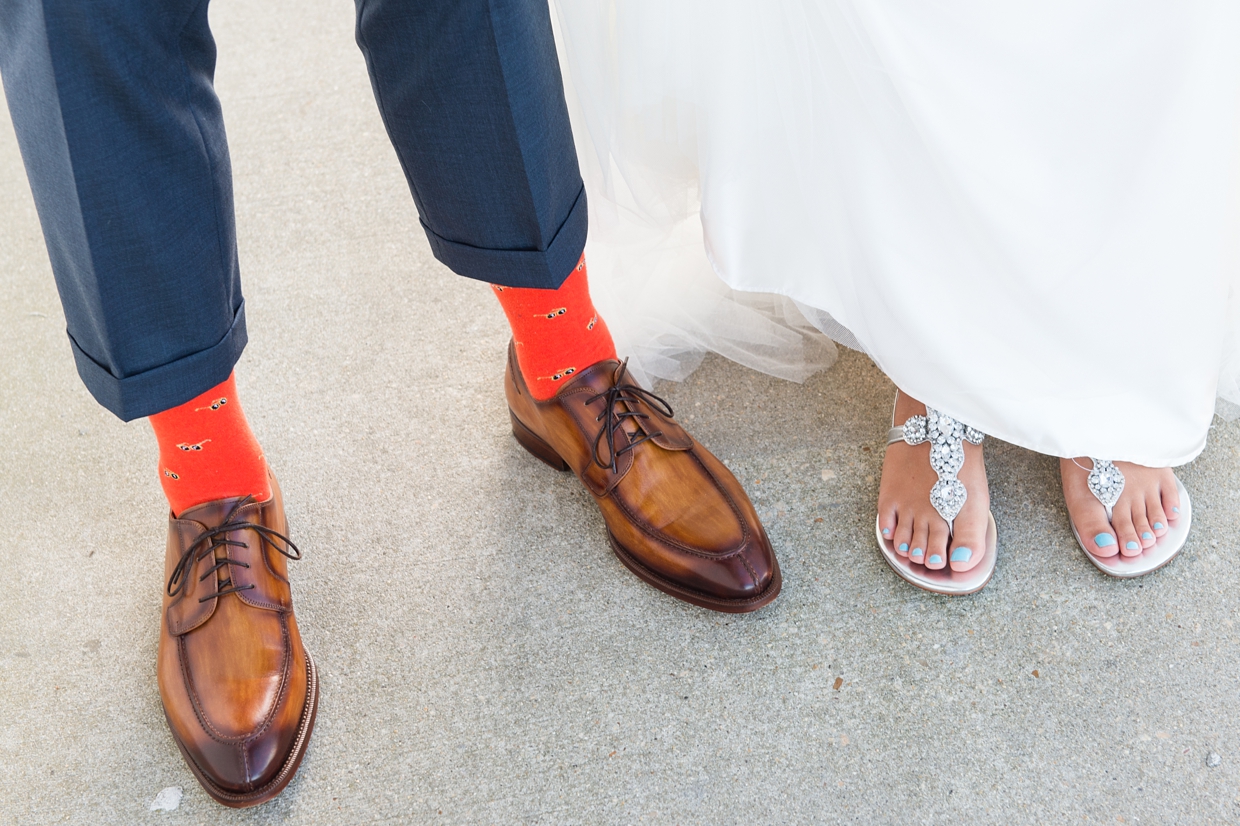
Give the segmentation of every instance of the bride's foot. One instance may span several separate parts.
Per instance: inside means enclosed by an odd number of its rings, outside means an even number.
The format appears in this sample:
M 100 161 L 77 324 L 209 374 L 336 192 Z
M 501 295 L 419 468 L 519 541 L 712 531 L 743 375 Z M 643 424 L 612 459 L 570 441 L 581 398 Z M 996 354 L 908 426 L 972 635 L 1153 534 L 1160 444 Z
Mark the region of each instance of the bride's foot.
M 933 570 L 950 566 L 953 571 L 968 571 L 980 563 L 985 555 L 989 522 L 989 499 L 982 447 L 964 441 L 965 464 L 957 475 L 967 491 L 967 500 L 954 521 L 953 534 L 949 537 L 948 525 L 930 503 L 930 492 L 938 478 L 929 461 L 930 445 L 925 443 L 914 446 L 899 442 L 888 445 L 885 455 L 878 502 L 879 526 L 885 538 L 891 540 L 896 552 L 911 562 Z M 901 391 L 896 401 L 895 424 L 903 424 L 910 416 L 927 414 L 924 405 Z
M 1116 555 L 1135 556 L 1152 547 L 1178 519 L 1180 503 L 1175 475 L 1170 468 L 1150 468 L 1125 462 L 1114 462 L 1124 477 L 1124 488 L 1113 508 L 1111 520 L 1107 519 L 1105 508 L 1087 486 L 1092 460 L 1088 458 L 1060 459 L 1062 484 L 1069 515 L 1088 551 L 1101 558 L 1112 557 Z

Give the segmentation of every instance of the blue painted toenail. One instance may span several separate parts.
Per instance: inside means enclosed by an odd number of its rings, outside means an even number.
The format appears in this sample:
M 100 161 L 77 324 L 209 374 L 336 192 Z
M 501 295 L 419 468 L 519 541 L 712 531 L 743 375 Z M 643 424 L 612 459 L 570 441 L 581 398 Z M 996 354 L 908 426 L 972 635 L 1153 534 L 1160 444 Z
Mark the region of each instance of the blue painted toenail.
M 1097 547 L 1108 547 L 1115 544 L 1115 539 L 1111 534 L 1102 533 L 1095 536 L 1095 543 Z
M 966 562 L 970 560 L 972 555 L 971 549 L 962 546 L 953 550 L 950 555 L 950 561 L 955 562 Z
M 1155 539 L 1154 534 L 1147 532 L 1142 532 L 1142 539 Z
M 1173 512 L 1178 513 L 1180 512 L 1180 508 L 1178 507 L 1174 507 L 1172 508 Z
M 936 554 L 929 557 L 928 562 L 934 564 L 938 564 L 942 562 L 942 557 Z
M 924 555 L 923 549 L 919 548 L 914 548 L 911 552 L 911 556 L 917 556 L 919 557 Z
M 884 536 L 886 536 L 890 534 L 890 529 L 883 529 L 882 532 Z
M 1163 523 L 1159 522 L 1155 522 L 1153 526 L 1156 530 L 1160 530 L 1164 528 L 1165 527 Z
M 1129 550 L 1136 550 L 1140 548 L 1139 544 L 1134 541 L 1128 541 L 1125 547 Z
M 907 552 L 908 550 L 908 544 L 906 543 L 901 543 L 898 549 L 899 551 L 903 552 Z

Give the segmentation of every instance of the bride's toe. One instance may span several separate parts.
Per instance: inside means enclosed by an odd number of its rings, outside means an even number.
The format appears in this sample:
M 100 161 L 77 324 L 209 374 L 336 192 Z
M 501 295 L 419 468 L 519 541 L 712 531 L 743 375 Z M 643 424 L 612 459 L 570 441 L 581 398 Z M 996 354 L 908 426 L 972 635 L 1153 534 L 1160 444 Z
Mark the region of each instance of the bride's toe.
M 1148 526 L 1147 530 L 1152 533 L 1156 539 L 1164 535 L 1169 529 L 1170 519 L 1163 506 L 1162 497 L 1157 493 L 1152 493 L 1147 499 L 1145 505 L 1145 515 Z
M 983 508 L 968 508 L 957 519 L 948 558 L 951 569 L 957 572 L 965 572 L 977 566 L 982 560 L 986 552 L 989 521 L 989 511 Z
M 1147 506 L 1152 514 L 1159 513 L 1164 517 L 1156 521 L 1163 523 L 1163 527 L 1154 526 L 1156 535 L 1162 536 L 1166 529 L 1179 518 L 1181 512 L 1178 486 L 1175 481 L 1174 474 L 1170 474 L 1171 478 L 1169 484 L 1160 485 L 1161 490 L 1158 496 L 1154 498 L 1153 506 Z
M 980 541 L 976 538 L 970 540 L 957 536 L 949 553 L 949 563 L 953 571 L 962 572 L 970 570 L 980 563 L 985 553 L 986 547 L 984 536 Z
M 915 527 L 910 545 L 909 558 L 919 563 L 924 562 L 925 556 L 925 550 L 929 543 L 929 535 L 930 523 L 924 519 L 918 521 Z
M 885 503 L 880 496 L 879 507 L 879 523 L 880 531 L 884 539 L 891 541 L 897 528 L 898 521 L 897 516 L 897 510 L 894 503 Z
M 1134 529 L 1137 536 L 1139 545 L 1142 551 L 1147 550 L 1155 544 L 1157 540 L 1147 511 L 1142 507 L 1138 509 L 1134 508 L 1132 520 Z
M 1077 530 L 1087 550 L 1100 558 L 1113 557 L 1119 553 L 1119 547 L 1117 538 L 1111 525 L 1106 519 L 1105 512 L 1100 505 L 1096 508 L 1089 508 L 1090 512 L 1081 516 L 1076 523 Z
M 924 565 L 931 570 L 938 570 L 947 566 L 947 549 L 949 537 L 946 523 L 940 520 L 931 526 L 928 535 L 927 547 L 924 558 Z
M 1119 553 L 1126 558 L 1141 555 L 1143 548 L 1138 532 L 1135 527 L 1132 510 L 1121 504 L 1114 509 L 1111 521 L 1111 527 L 1114 533 Z
M 914 531 L 914 523 L 911 517 L 902 515 L 892 535 L 892 543 L 895 548 L 896 552 L 902 556 L 908 556 L 910 549 L 910 544 Z

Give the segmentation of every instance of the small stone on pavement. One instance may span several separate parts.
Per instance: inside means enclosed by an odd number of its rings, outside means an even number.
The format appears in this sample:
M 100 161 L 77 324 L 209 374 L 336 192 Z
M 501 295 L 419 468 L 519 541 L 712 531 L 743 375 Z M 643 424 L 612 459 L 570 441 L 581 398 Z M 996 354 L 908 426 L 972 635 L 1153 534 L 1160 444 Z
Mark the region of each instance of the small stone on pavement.
M 163 788 L 155 797 L 150 806 L 150 811 L 172 811 L 178 808 L 182 798 L 182 788 L 177 786 Z

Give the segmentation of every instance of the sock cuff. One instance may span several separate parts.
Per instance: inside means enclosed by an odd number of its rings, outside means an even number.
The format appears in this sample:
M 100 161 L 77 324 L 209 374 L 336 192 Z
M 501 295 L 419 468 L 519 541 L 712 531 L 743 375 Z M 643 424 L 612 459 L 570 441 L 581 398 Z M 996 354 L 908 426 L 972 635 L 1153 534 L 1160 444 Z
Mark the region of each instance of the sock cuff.
M 512 332 L 518 363 L 530 392 L 537 399 L 548 400 L 576 374 L 599 361 L 616 357 L 615 346 L 606 324 L 593 305 L 589 291 L 588 274 L 584 255 L 559 289 L 549 290 L 492 286 L 505 312 Z

